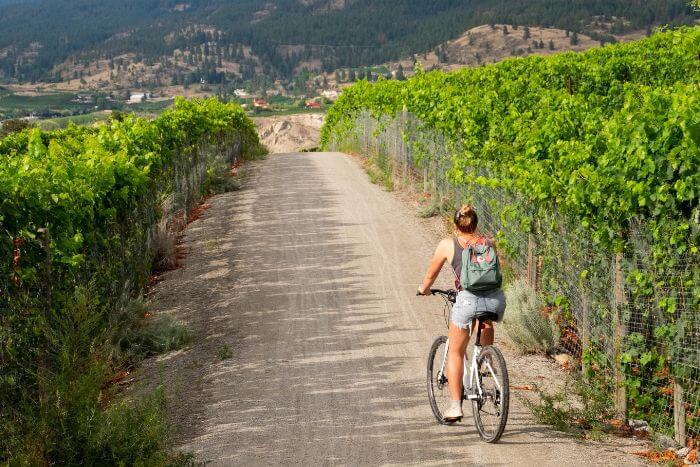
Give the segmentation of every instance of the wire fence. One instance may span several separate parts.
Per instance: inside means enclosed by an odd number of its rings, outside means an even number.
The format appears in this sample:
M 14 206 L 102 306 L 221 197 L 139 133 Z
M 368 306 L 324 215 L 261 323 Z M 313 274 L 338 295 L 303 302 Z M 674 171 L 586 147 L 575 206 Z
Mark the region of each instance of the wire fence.
M 597 246 L 586 229 L 557 212 L 554 206 L 544 215 L 531 209 L 532 204 L 520 194 L 483 182 L 498 177 L 489 167 L 470 167 L 461 172 L 460 183 L 453 183 L 452 160 L 461 148 L 404 111 L 395 118 L 376 119 L 364 112 L 357 118 L 353 130 L 340 141 L 332 141 L 333 149 L 357 152 L 371 158 L 390 175 L 395 188 L 421 193 L 431 197 L 433 205 L 448 213 L 457 205 L 469 202 L 479 211 L 480 225 L 484 232 L 497 238 L 507 271 L 514 276 L 522 277 L 545 297 L 548 306 L 544 311 L 554 317 L 561 331 L 560 345 L 571 354 L 583 374 L 608 388 L 617 415 L 622 418 L 642 419 L 658 432 L 671 435 L 681 444 L 700 437 L 700 293 L 697 286 L 700 275 L 700 258 L 699 254 L 685 253 L 677 267 L 670 271 L 658 267 L 650 257 L 650 236 L 642 222 L 632 222 L 624 252 L 616 253 Z
M 38 323 L 54 313 L 59 313 L 77 288 L 88 288 L 98 294 L 100 309 L 105 312 L 105 319 L 110 323 L 119 318 L 122 309 L 141 292 L 144 285 L 148 283 L 154 267 L 166 269 L 175 265 L 178 234 L 188 222 L 193 209 L 199 204 L 208 190 L 208 184 L 217 178 L 228 179 L 230 168 L 247 155 L 248 147 L 243 135 L 236 131 L 229 132 L 206 138 L 173 154 L 163 174 L 153 181 L 148 193 L 138 199 L 131 208 L 120 211 L 115 218 L 94 225 L 94 232 L 85 232 L 83 265 L 76 270 L 54 260 L 52 248 L 54 232 L 46 226 L 39 228 L 36 234 L 14 241 L 12 257 L 4 257 L 0 267 L 0 370 L 0 393 L 6 384 L 21 388 L 19 374 L 27 373 L 18 359 L 29 352 L 21 349 L 37 349 L 40 345 L 42 329 Z M 154 263 L 164 259 L 163 264 Z

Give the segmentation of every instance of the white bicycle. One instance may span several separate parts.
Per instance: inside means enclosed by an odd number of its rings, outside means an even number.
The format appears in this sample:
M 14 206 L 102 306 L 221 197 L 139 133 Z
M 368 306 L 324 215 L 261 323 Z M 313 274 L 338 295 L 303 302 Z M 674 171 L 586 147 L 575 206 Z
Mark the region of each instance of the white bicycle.
M 464 368 L 462 401 L 471 401 L 474 420 L 478 433 L 483 440 L 490 443 L 496 443 L 503 433 L 507 422 L 509 406 L 509 380 L 505 360 L 499 349 L 492 345 L 482 347 L 479 343 L 481 332 L 479 324 L 481 320 L 497 320 L 497 315 L 490 313 L 483 313 L 470 324 L 470 330 L 477 329 L 470 366 L 466 352 L 463 361 Z M 427 386 L 430 405 L 439 424 L 453 424 L 443 420 L 443 411 L 450 405 L 449 385 L 446 368 L 449 343 L 447 336 L 439 336 L 434 340 L 429 353 L 427 365 Z M 455 302 L 457 294 L 456 290 L 431 289 L 431 295 L 441 295 L 445 300 L 446 322 L 449 318 L 448 311 Z

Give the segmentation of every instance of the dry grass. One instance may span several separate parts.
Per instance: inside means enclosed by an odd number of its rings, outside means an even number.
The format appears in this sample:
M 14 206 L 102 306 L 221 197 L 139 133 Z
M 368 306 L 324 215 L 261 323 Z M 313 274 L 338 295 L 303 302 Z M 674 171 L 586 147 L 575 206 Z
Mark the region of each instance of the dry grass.
M 551 319 L 542 313 L 543 305 L 535 290 L 526 283 L 524 279 L 518 279 L 508 285 L 504 291 L 506 296 L 507 308 L 503 324 L 506 333 L 518 351 L 522 353 L 542 353 L 546 352 L 555 346 L 559 339 L 558 332 L 556 325 Z

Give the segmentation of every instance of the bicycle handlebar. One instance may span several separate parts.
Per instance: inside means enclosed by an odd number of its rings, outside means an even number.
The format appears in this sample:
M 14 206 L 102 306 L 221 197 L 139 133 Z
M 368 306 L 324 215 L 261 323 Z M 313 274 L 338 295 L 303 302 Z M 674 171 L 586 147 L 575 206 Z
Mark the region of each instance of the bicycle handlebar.
M 430 295 L 441 295 L 446 298 L 446 299 L 454 302 L 454 299 L 455 301 L 457 295 L 457 291 L 454 289 L 442 290 L 444 289 L 431 288 L 430 291 Z M 419 293 L 417 293 L 417 295 L 422 295 Z

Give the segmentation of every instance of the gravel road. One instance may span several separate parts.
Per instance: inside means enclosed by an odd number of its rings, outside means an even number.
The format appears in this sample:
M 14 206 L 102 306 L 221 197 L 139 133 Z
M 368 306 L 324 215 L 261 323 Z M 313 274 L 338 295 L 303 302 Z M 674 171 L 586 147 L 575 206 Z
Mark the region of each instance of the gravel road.
M 436 424 L 426 399 L 425 361 L 433 337 L 445 332 L 440 298 L 415 297 L 415 291 L 437 240 L 395 196 L 372 184 L 353 159 L 338 153 L 276 154 L 249 166 L 243 190 L 210 199 L 211 209 L 188 228 L 184 241 L 190 251 L 183 268 L 166 274 L 150 297 L 154 313 L 167 313 L 185 322 L 195 335 L 191 347 L 147 362 L 143 370 L 144 379 L 166 384 L 170 398 L 170 413 L 179 447 L 214 465 L 267 465 L 271 464 L 336 465 L 422 464 L 505 465 L 634 465 L 641 461 L 628 453 L 636 448 L 632 441 L 583 442 L 534 424 L 521 404 L 513 400 L 508 427 L 499 445 L 481 443 L 469 416 L 466 425 L 447 427 Z M 515 374 L 513 383 L 528 376 Z M 442 286 L 450 279 L 445 271 Z

